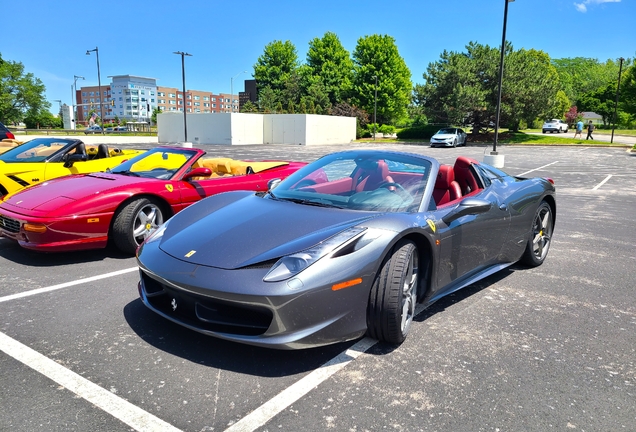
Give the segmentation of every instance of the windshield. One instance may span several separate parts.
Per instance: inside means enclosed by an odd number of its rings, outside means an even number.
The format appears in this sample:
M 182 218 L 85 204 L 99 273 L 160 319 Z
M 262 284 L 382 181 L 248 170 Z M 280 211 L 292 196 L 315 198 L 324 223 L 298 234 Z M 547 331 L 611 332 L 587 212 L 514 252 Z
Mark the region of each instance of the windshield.
M 438 131 L 437 134 L 454 134 L 456 133 L 456 129 L 452 128 L 443 128 Z
M 18 162 L 22 163 L 31 162 L 41 162 L 63 149 L 63 148 L 71 146 L 78 141 L 72 140 L 49 138 L 37 138 L 16 147 L 0 155 L 0 160 L 9 163 L 13 163 Z
M 184 149 L 160 148 L 155 148 L 123 163 L 112 169 L 111 173 L 114 173 L 139 177 L 154 178 L 166 180 L 171 178 L 176 173 L 193 157 L 198 153 L 196 151 Z
M 353 151 L 328 155 L 296 172 L 286 179 L 267 196 L 272 199 L 287 200 L 301 204 L 367 211 L 398 212 L 415 211 L 419 208 L 432 165 L 428 159 L 415 156 L 378 151 Z

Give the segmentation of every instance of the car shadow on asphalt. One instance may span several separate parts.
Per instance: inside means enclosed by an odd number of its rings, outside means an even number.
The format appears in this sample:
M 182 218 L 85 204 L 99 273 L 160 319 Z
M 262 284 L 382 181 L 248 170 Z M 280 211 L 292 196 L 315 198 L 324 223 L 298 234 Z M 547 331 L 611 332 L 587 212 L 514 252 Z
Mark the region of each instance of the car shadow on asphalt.
M 511 274 L 518 270 L 527 270 L 527 267 L 517 264 L 511 266 L 475 283 L 461 289 L 440 299 L 416 315 L 413 320 L 414 323 L 420 323 L 425 321 L 435 315 L 444 311 L 457 303 L 463 301 L 507 277 Z M 385 355 L 399 348 L 399 346 L 379 342 L 366 353 L 376 355 Z
M 131 255 L 122 253 L 110 246 L 104 249 L 69 252 L 47 253 L 33 251 L 20 247 L 15 241 L 0 238 L 0 257 L 4 258 L 17 264 L 36 267 L 49 267 L 79 263 L 84 263 L 98 261 L 102 261 L 106 259 L 130 259 Z
M 342 343 L 316 348 L 289 351 L 261 348 L 223 340 L 195 332 L 161 317 L 144 306 L 139 298 L 125 305 L 123 312 L 126 320 L 132 329 L 145 341 L 158 349 L 199 364 L 240 373 L 266 377 L 282 377 L 310 371 L 316 369 L 353 345 L 356 341 Z M 439 300 L 415 316 L 414 325 L 422 322 L 462 301 L 505 278 L 517 270 L 523 270 L 527 268 L 516 264 L 464 288 Z M 384 355 L 400 348 L 398 346 L 380 342 L 369 349 L 366 354 L 377 355 Z
M 124 317 L 133 331 L 147 343 L 158 349 L 197 364 L 219 369 L 263 377 L 284 377 L 315 370 L 355 343 L 355 341 L 336 344 L 323 347 L 290 351 L 263 348 L 222 340 L 193 331 L 163 318 L 147 308 L 138 298 L 127 304 L 123 310 Z

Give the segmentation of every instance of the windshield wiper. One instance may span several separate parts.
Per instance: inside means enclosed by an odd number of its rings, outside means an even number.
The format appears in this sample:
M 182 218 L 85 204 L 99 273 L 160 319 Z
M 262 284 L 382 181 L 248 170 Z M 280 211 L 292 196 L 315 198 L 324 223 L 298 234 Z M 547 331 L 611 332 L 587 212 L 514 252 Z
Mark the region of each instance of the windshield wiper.
M 117 174 L 128 175 L 137 177 L 141 177 L 142 176 L 137 173 L 133 172 L 129 170 L 126 170 L 122 171 L 117 171 L 113 173 Z
M 321 201 L 315 201 L 306 199 L 294 198 L 276 198 L 278 199 L 293 202 L 299 204 L 331 208 L 344 208 L 343 206 L 337 205 L 330 202 L 329 203 Z

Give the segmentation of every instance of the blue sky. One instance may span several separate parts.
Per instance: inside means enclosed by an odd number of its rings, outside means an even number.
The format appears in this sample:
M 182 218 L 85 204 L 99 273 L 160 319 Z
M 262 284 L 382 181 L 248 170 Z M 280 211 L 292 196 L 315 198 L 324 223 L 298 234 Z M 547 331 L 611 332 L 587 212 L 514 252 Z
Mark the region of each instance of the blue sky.
M 460 51 L 471 41 L 498 47 L 501 43 L 504 0 L 453 0 L 333 1 L 306 2 L 301 0 L 238 1 L 194 0 L 135 2 L 115 0 L 104 2 L 31 0 L 27 2 L 7 1 L 2 6 L 3 25 L 0 52 L 5 60 L 22 62 L 25 68 L 43 81 L 53 111 L 57 111 L 56 98 L 70 104 L 73 75 L 85 76 L 76 85 L 97 85 L 97 69 L 95 55 L 86 56 L 86 50 L 98 47 L 102 84 L 110 82 L 107 76 L 127 74 L 158 78 L 158 85 L 181 88 L 181 60 L 173 51 L 185 51 L 194 55 L 186 58 L 187 89 L 230 93 L 231 77 L 248 70 L 234 79 L 234 93 L 243 90 L 243 80 L 251 77 L 253 66 L 267 44 L 275 40 L 290 40 L 296 47 L 300 61 L 305 61 L 308 41 L 329 31 L 336 33 L 347 50 L 354 51 L 358 38 L 373 34 L 386 34 L 394 37 L 400 53 L 411 71 L 413 83 L 423 83 L 422 75 L 429 63 L 438 60 L 443 50 Z M 517 0 L 509 4 L 507 38 L 515 48 L 538 49 L 547 52 L 552 58 L 587 57 L 602 60 L 636 56 L 636 6 L 634 0 Z

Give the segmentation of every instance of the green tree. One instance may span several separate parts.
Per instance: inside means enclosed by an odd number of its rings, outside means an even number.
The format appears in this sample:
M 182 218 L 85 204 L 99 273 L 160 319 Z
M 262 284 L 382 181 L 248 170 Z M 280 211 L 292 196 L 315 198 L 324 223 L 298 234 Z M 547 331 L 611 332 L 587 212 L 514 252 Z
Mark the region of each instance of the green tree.
M 240 112 L 245 113 L 254 113 L 258 112 L 258 107 L 252 102 L 248 100 L 248 101 L 241 105 Z
M 626 69 L 621 78 L 620 99 L 619 108 L 636 119 L 636 64 Z
M 276 92 L 283 92 L 291 76 L 299 68 L 298 58 L 295 46 L 289 41 L 284 42 L 277 40 L 268 44 L 254 66 L 254 77 L 257 83 L 259 93 L 264 87 L 269 87 Z
M 39 110 L 30 110 L 23 119 L 25 124 L 27 128 L 31 129 L 42 128 L 58 128 L 62 127 L 62 122 L 61 118 L 55 116 L 47 109 L 41 109 Z
M 375 35 L 360 37 L 353 53 L 354 73 L 352 92 L 352 100 L 353 104 L 362 108 L 368 112 L 373 112 L 375 100 L 375 77 L 377 77 L 377 121 L 383 123 L 395 123 L 407 118 L 407 107 L 411 100 L 411 73 L 404 60 L 399 54 L 394 38 L 389 35 Z
M 258 93 L 259 101 L 259 105 L 260 111 L 266 113 L 270 113 L 275 111 L 277 102 L 279 102 L 279 98 L 277 97 L 277 93 L 269 86 L 264 86 Z
M 0 120 L 4 123 L 9 123 L 22 121 L 28 113 L 36 116 L 50 108 L 50 104 L 45 100 L 45 87 L 41 80 L 37 78 L 31 73 L 25 73 L 23 63 L 3 60 L 0 53 Z
M 561 89 L 565 92 L 572 104 L 578 104 L 578 100 L 583 94 L 597 91 L 611 82 L 617 80 L 619 68 L 619 62 L 609 59 L 604 62 L 591 58 L 577 57 L 573 58 L 552 59 L 551 62 L 556 67 L 561 85 Z M 628 59 L 624 65 L 630 65 L 632 60 Z
M 326 32 L 322 38 L 315 38 L 310 41 L 307 56 L 307 64 L 309 75 L 308 80 L 310 85 L 318 82 L 322 83 L 327 94 L 330 104 L 333 105 L 343 101 L 349 94 L 352 88 L 353 72 L 353 64 L 349 52 L 344 48 L 336 34 L 331 32 Z
M 157 107 L 156 107 L 152 109 L 151 120 L 153 124 L 157 124 L 157 115 L 162 113 L 161 109 Z M 115 121 L 117 125 L 119 122 L 119 121 L 118 117 L 115 117 Z
M 617 83 L 613 82 L 606 85 L 594 91 L 583 94 L 579 99 L 577 106 L 581 111 L 592 111 L 602 116 L 603 125 L 608 125 L 612 122 L 615 109 L 615 102 Z
M 424 75 L 425 84 L 416 86 L 414 90 L 414 103 L 423 106 L 427 115 L 435 122 L 454 124 L 473 124 L 475 133 L 495 120 L 496 114 L 500 49 L 470 42 L 464 53 L 443 51 L 439 61 L 429 64 Z M 537 117 L 545 117 L 550 111 L 562 109 L 558 104 L 557 92 L 559 87 L 558 76 L 546 53 L 532 49 L 515 51 L 511 44 L 506 44 L 503 74 L 500 122 L 517 131 L 523 121 L 530 123 Z M 566 106 L 558 117 L 562 117 L 567 108 Z
M 470 41 L 464 53 L 443 51 L 438 61 L 429 64 L 423 76 L 426 84 L 415 86 L 413 98 L 415 105 L 423 107 L 426 115 L 433 123 L 461 124 L 468 123 L 475 125 L 474 132 L 478 131 L 482 125 L 486 125 L 495 120 L 497 93 L 499 54 L 499 50 Z
M 522 49 L 515 52 L 510 44 L 508 55 L 505 59 L 504 72 L 504 83 L 502 91 L 502 112 L 501 121 L 513 130 L 518 130 L 522 120 L 529 124 L 539 117 L 549 117 L 562 118 L 570 105 L 568 98 L 564 92 L 559 93 L 559 83 L 558 74 L 554 66 L 550 62 L 549 55 L 542 51 L 532 49 L 528 50 Z

